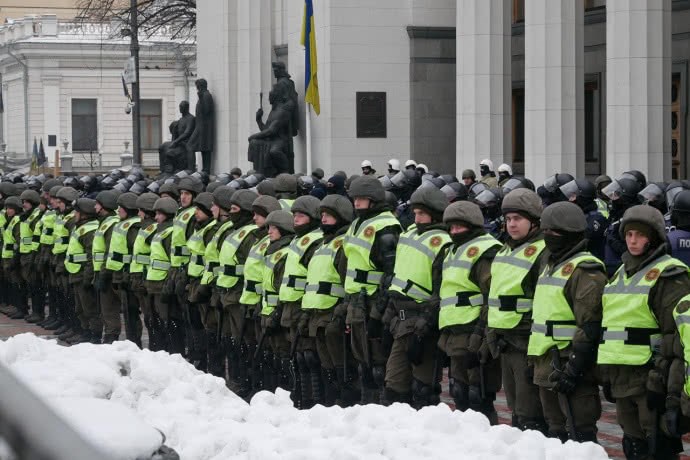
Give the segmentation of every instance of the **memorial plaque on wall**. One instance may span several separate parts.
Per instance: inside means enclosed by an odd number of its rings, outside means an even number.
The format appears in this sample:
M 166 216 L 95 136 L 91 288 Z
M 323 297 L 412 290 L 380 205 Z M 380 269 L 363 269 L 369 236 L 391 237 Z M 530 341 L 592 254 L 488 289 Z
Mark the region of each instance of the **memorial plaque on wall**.
M 357 138 L 383 138 L 387 137 L 386 92 L 356 92 L 356 114 Z

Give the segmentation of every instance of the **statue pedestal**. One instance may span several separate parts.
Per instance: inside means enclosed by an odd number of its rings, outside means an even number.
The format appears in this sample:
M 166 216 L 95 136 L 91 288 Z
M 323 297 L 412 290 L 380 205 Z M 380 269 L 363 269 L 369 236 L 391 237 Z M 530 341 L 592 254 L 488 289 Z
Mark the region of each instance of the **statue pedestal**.
M 61 156 L 60 161 L 60 167 L 62 172 L 72 172 L 73 170 L 73 156 L 68 154 Z
M 121 166 L 132 166 L 133 164 L 133 154 L 129 153 L 124 153 L 120 155 L 121 162 Z

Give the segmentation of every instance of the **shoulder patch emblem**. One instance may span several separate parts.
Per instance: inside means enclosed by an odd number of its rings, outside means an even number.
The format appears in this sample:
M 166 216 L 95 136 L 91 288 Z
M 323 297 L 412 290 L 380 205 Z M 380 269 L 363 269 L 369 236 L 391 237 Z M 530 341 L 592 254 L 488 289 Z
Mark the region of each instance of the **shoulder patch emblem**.
M 124 229 L 128 229 L 131 225 L 131 223 L 127 222 L 128 223 L 124 223 L 123 226 Z
M 154 224 L 150 224 L 146 229 L 146 231 L 153 231 L 154 229 Z
M 260 246 L 260 250 L 262 251 L 266 250 L 267 246 L 268 248 L 268 243 L 264 243 Z
M 342 247 L 343 241 L 342 239 L 339 239 L 335 241 L 333 245 L 334 245 L 334 248 L 338 249 Z
M 537 251 L 537 247 L 533 245 L 529 245 L 524 251 L 524 255 L 527 257 L 530 257 L 534 255 Z
M 653 281 L 657 279 L 660 275 L 661 271 L 657 268 L 652 268 L 645 276 L 645 280 L 649 281 Z
M 241 238 L 239 239 L 244 238 L 244 237 L 246 233 L 246 232 L 247 231 L 243 230 L 239 233 L 238 237 Z
M 437 247 L 441 244 L 442 240 L 442 238 L 438 236 L 434 236 L 430 241 L 430 245 L 433 247 Z
M 471 246 L 473 247 L 468 248 L 466 252 L 467 257 L 472 258 L 473 258 L 478 254 L 479 250 L 480 249 L 476 246 Z
M 372 226 L 368 226 L 364 231 L 364 236 L 368 238 L 372 237 L 374 235 L 375 231 L 374 227 Z
M 307 236 L 306 236 L 300 241 L 300 245 L 302 245 L 303 246 L 308 244 L 310 240 L 311 239 Z
M 182 217 L 183 220 L 188 220 L 191 216 L 191 211 L 187 211 Z
M 574 266 L 573 263 L 568 263 L 562 268 L 561 273 L 564 276 L 570 275 L 573 271 L 574 270 Z

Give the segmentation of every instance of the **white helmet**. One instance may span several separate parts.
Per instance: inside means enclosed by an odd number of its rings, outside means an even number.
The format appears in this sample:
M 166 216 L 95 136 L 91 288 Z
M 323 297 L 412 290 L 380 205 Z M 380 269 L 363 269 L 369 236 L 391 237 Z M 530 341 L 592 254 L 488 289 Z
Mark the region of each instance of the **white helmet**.
M 417 169 L 421 169 L 425 172 L 423 173 L 428 173 L 428 167 L 424 164 L 420 163 L 418 164 L 417 165 Z
M 398 159 L 391 159 L 390 161 L 389 159 L 388 165 L 391 170 L 398 171 L 400 170 L 400 163 Z
M 410 159 L 405 162 L 405 168 L 409 167 L 410 166 L 414 166 L 415 168 L 417 167 L 417 163 L 414 160 Z
M 484 159 L 480 161 L 480 166 L 483 165 L 487 166 L 489 169 L 489 171 L 493 171 L 494 170 L 493 166 L 493 162 L 489 159 Z
M 504 163 L 499 166 L 497 171 L 500 172 L 506 172 L 510 175 L 512 176 L 512 168 L 507 164 Z
M 361 164 L 361 168 L 369 167 L 370 168 L 372 167 L 372 163 L 368 160 L 363 160 Z

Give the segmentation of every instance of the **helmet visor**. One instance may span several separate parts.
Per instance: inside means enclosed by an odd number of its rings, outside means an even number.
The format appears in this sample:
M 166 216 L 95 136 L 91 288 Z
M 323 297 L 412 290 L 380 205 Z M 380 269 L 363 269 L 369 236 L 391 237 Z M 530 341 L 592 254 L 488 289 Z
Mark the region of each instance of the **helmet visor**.
M 403 172 L 399 172 L 390 178 L 392 185 L 399 188 L 404 186 L 406 182 L 406 177 L 404 173 Z
M 579 188 L 575 180 L 573 180 L 565 184 L 560 187 L 560 190 L 567 199 L 569 200 L 578 196 L 580 192 Z
M 602 189 L 602 193 L 612 200 L 616 200 L 622 196 L 623 190 L 617 180 L 612 181 L 612 182 Z
M 421 184 L 418 188 L 418 189 L 431 188 L 437 188 L 435 184 L 432 181 L 428 180 L 423 180 Z
M 449 185 L 445 185 L 440 189 L 446 196 L 449 201 L 449 202 L 457 198 L 457 192 Z
M 506 194 L 513 190 L 520 188 L 524 188 L 524 186 L 521 180 L 516 178 L 510 178 L 503 186 L 503 192 Z
M 487 189 L 483 191 L 476 196 L 474 200 L 481 207 L 491 206 L 489 205 L 495 204 L 499 201 L 499 197 L 492 191 Z
M 638 195 L 638 196 L 644 204 L 654 201 L 657 201 L 664 198 L 664 191 L 656 184 L 650 182 Z
M 554 175 L 548 178 L 547 178 L 543 185 L 545 189 L 551 193 L 555 193 L 559 186 L 558 185 L 557 177 L 558 176 Z
M 669 209 L 672 209 L 676 198 L 679 193 L 684 190 L 684 188 L 679 186 L 678 187 L 674 187 L 667 190 L 665 196 L 666 194 L 666 199 L 667 205 Z
M 484 191 L 489 189 L 488 188 L 485 184 L 478 182 L 476 182 L 470 186 L 469 190 L 469 194 L 470 198 L 474 198 Z
M 388 191 L 392 189 L 393 188 L 393 184 L 391 180 L 392 179 L 387 176 L 382 176 L 379 180 L 383 186 L 384 190 Z

